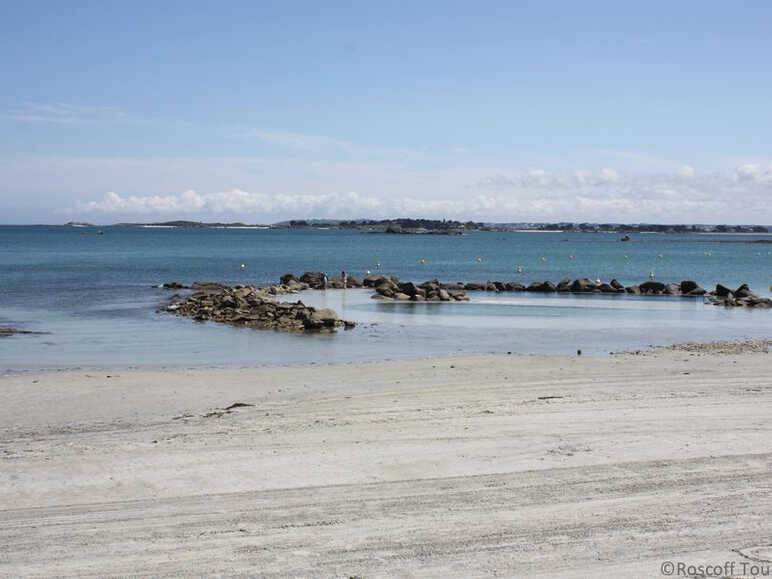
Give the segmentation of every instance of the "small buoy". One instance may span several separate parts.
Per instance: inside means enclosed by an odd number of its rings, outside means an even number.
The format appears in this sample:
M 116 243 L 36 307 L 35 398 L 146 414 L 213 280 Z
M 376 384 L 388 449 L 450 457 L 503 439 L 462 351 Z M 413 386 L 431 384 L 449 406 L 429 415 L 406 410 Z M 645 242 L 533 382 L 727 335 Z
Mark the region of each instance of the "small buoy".
M 368 269 L 367 271 L 366 269 L 366 274 L 367 276 L 371 275 L 371 271 Z
M 421 258 L 420 261 L 421 264 L 425 264 L 426 263 L 426 259 L 425 258 Z
M 629 259 L 628 255 L 626 254 L 622 257 L 627 260 L 628 259 Z
M 240 266 L 241 269 L 245 269 L 246 265 L 245 267 L 245 264 L 242 263 Z
M 521 266 L 518 265 L 516 268 L 516 273 L 521 274 L 523 270 Z
M 479 264 L 480 263 L 482 262 L 482 258 L 481 257 L 477 257 L 476 260 Z
M 544 264 L 547 260 L 545 256 L 542 256 L 541 259 L 541 260 Z
M 649 279 L 653 279 L 652 280 L 655 278 L 655 274 L 654 271 L 650 271 L 649 274 Z
M 657 255 L 658 260 L 659 259 L 662 259 L 663 257 L 663 253 L 662 255 L 661 253 Z
M 574 260 L 574 255 L 569 255 L 569 259 L 572 260 Z

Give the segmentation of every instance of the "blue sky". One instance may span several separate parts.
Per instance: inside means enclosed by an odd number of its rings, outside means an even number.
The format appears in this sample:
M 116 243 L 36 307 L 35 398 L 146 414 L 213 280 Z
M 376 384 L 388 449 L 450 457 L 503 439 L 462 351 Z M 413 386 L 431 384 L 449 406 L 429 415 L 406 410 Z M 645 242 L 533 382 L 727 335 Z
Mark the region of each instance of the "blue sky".
M 268 222 L 291 217 L 385 217 L 413 215 L 506 221 L 567 220 L 772 223 L 772 79 L 768 71 L 772 46 L 770 2 L 158 2 L 5 2 L 0 3 L 0 223 L 192 218 Z

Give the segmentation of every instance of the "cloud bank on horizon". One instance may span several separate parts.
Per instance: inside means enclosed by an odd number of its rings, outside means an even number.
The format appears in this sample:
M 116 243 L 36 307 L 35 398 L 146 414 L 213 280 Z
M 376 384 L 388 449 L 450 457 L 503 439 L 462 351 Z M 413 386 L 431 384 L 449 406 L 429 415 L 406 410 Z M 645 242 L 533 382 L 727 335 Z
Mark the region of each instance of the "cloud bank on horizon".
M 357 192 L 309 194 L 273 194 L 239 189 L 200 193 L 193 190 L 163 195 L 140 195 L 109 192 L 99 199 L 80 202 L 62 212 L 79 217 L 108 216 L 118 219 L 187 217 L 227 219 L 256 222 L 267 222 L 292 218 L 368 218 L 419 217 L 506 222 L 513 221 L 586 221 L 688 223 L 736 222 L 766 224 L 772 222 L 769 200 L 772 193 L 772 163 L 749 163 L 737 166 L 732 174 L 699 174 L 692 166 L 684 165 L 669 173 L 651 174 L 628 174 L 609 168 L 558 172 L 533 169 L 525 171 L 493 174 L 464 185 L 465 194 L 456 198 L 398 196 L 378 197 Z

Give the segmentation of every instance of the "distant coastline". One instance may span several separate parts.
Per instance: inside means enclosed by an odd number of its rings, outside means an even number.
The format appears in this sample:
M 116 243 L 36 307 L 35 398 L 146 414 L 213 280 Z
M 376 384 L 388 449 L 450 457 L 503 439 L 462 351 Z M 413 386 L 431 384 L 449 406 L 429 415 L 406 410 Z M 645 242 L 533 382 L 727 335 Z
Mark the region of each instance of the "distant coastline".
M 772 226 L 749 224 L 734 225 L 722 224 L 661 224 L 643 223 L 633 224 L 611 223 L 578 223 L 570 222 L 548 223 L 495 223 L 466 221 L 399 218 L 382 220 L 321 220 L 317 219 L 284 221 L 270 224 L 249 224 L 242 222 L 208 222 L 181 220 L 158 222 L 124 222 L 113 224 L 116 227 L 201 229 L 208 228 L 231 229 L 281 229 L 304 230 L 358 230 L 370 233 L 422 235 L 461 235 L 468 232 L 484 231 L 493 232 L 508 232 L 611 233 L 624 235 L 635 234 L 692 234 L 763 235 L 772 232 Z M 72 221 L 64 224 L 71 227 L 95 227 L 90 223 Z

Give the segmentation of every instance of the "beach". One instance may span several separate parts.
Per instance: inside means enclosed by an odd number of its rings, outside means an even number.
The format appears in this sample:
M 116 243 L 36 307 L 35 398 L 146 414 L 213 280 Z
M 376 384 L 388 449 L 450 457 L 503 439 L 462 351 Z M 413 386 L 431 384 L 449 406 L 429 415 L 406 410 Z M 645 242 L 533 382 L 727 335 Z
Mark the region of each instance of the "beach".
M 0 378 L 0 576 L 164 576 L 360 577 L 399 576 L 660 577 L 663 561 L 695 564 L 763 561 L 770 558 L 772 447 L 768 410 L 772 401 L 772 367 L 766 344 L 744 347 L 686 347 L 607 357 L 490 355 L 290 367 L 87 370 L 19 374 Z

